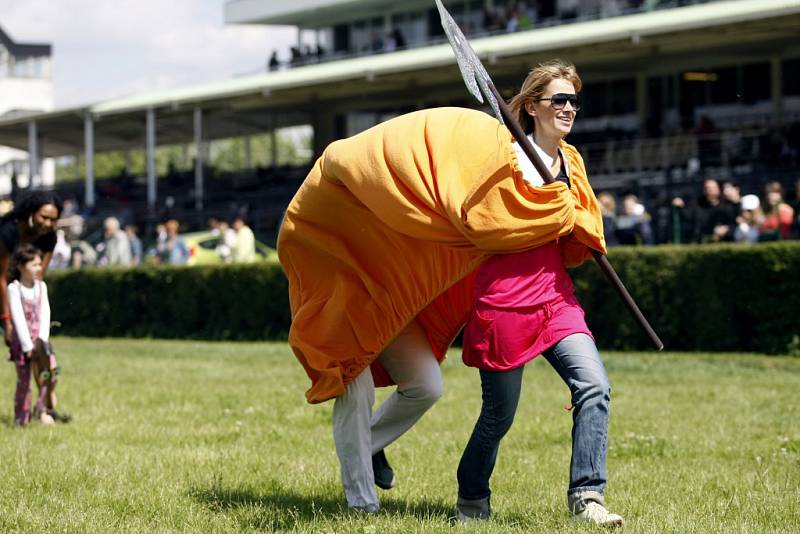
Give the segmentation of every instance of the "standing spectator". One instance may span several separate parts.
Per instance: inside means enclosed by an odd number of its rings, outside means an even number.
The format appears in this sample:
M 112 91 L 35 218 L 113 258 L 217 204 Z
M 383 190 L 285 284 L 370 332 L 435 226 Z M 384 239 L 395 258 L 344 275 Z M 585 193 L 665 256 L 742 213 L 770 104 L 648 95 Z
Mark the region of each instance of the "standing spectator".
M 255 244 L 255 237 L 252 229 L 248 226 L 244 217 L 240 215 L 234 219 L 233 228 L 236 232 L 236 240 L 232 250 L 232 261 L 235 263 L 252 263 L 256 261 Z
M 56 243 L 50 265 L 51 269 L 60 269 L 68 267 L 70 264 L 72 253 L 71 247 L 67 240 L 66 231 L 62 228 L 58 228 L 56 231 Z
M 2 299 L 2 316 L 5 342 L 10 347 L 12 340 L 13 326 L 9 308 L 7 276 L 11 257 L 20 244 L 31 243 L 42 252 L 42 262 L 41 277 L 45 274 L 50 262 L 56 243 L 55 227 L 62 209 L 61 199 L 50 191 L 34 190 L 20 195 L 18 203 L 13 210 L 0 219 L 0 299 Z M 55 406 L 48 406 L 51 410 Z
M 507 33 L 512 33 L 516 32 L 519 26 L 519 19 L 517 11 L 515 7 L 512 7 L 510 11 L 509 16 L 506 22 L 506 27 L 505 29 Z
M 690 212 L 686 209 L 685 202 L 681 196 L 672 196 L 665 192 L 656 203 L 653 225 L 654 237 L 656 243 L 691 243 L 693 230 L 690 218 Z
M 766 186 L 766 204 L 764 220 L 761 226 L 761 231 L 760 240 L 765 241 L 783 239 L 788 239 L 790 235 L 791 227 L 794 217 L 794 209 L 784 201 L 784 191 L 782 186 L 779 182 L 771 181 Z
M 131 258 L 130 265 L 134 266 L 138 266 L 142 263 L 143 253 L 143 248 L 142 243 L 138 235 L 138 228 L 134 225 L 125 225 L 124 230 L 130 244 Z
M 129 266 L 131 263 L 131 246 L 128 238 L 125 232 L 121 230 L 119 221 L 114 217 L 107 217 L 104 222 L 104 241 L 98 248 L 99 256 L 98 265 L 107 266 L 118 266 L 116 265 Z
M 741 212 L 736 220 L 737 225 L 734 231 L 734 241 L 744 243 L 755 243 L 759 241 L 759 227 L 763 221 L 763 214 L 760 207 L 760 201 L 757 195 L 745 195 L 741 200 Z
M 729 205 L 732 212 L 737 215 L 741 212 L 742 208 L 741 203 L 742 198 L 740 185 L 732 181 L 728 180 L 723 183 L 722 192 L 725 202 Z
M 268 62 L 268 70 L 273 71 L 278 70 L 278 69 L 280 65 L 277 55 L 277 51 L 273 50 Z
M 166 246 L 167 237 L 166 226 L 162 223 L 158 223 L 154 230 L 156 237 L 156 242 L 154 246 L 148 250 L 148 256 L 152 256 L 156 264 L 163 264 L 168 263 L 168 260 Z
M 653 245 L 654 243 L 652 228 L 650 221 L 650 217 L 645 208 L 639 201 L 637 195 L 629 194 L 624 197 L 622 213 L 617 219 L 617 226 L 616 235 L 620 245 Z
M 31 399 L 30 382 L 32 370 L 39 385 L 39 394 L 36 404 L 36 412 L 41 423 L 45 425 L 53 424 L 55 419 L 47 408 L 47 400 L 54 397 L 54 390 L 57 380 L 57 367 L 54 358 L 45 366 L 38 363 L 34 355 L 34 349 L 37 344 L 48 344 L 50 324 L 50 309 L 46 283 L 41 279 L 42 271 L 42 252 L 30 243 L 24 243 L 17 248 L 11 260 L 11 276 L 12 280 L 7 289 L 10 308 L 14 328 L 10 349 L 9 360 L 15 364 L 17 375 L 14 409 L 14 423 L 22 427 L 29 423 L 31 414 Z M 59 416 L 59 420 L 68 421 L 70 416 Z
M 795 215 L 795 219 L 792 228 L 792 235 L 794 239 L 800 238 L 800 178 L 795 183 L 795 193 L 794 198 L 791 204 Z
M 179 234 L 179 225 L 178 221 L 171 219 L 164 224 L 165 238 L 161 246 L 160 254 L 165 261 L 172 265 L 184 265 L 188 262 L 189 254 L 188 249 L 183 239 Z
M 606 192 L 600 192 L 597 196 L 601 211 L 602 217 L 605 242 L 608 247 L 619 245 L 619 241 L 616 236 L 617 226 L 616 221 L 617 217 L 616 212 L 616 200 L 613 194 Z
M 735 215 L 727 204 L 722 201 L 719 182 L 714 179 L 705 179 L 703 186 L 703 195 L 699 200 L 695 209 L 695 223 L 694 240 L 698 242 L 711 242 L 730 241 L 732 237 L 733 227 L 735 223 Z

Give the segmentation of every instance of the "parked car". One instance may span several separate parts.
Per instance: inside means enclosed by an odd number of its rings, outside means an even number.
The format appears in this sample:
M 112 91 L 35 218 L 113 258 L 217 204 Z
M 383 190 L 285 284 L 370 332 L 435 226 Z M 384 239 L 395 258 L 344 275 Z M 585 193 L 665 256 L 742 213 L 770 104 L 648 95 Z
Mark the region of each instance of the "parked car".
M 189 259 L 186 265 L 205 265 L 222 264 L 223 260 L 217 250 L 222 241 L 222 236 L 210 231 L 201 231 L 182 234 L 181 235 L 189 251 Z M 256 257 L 258 262 L 278 262 L 278 258 L 276 250 L 259 241 L 256 241 Z

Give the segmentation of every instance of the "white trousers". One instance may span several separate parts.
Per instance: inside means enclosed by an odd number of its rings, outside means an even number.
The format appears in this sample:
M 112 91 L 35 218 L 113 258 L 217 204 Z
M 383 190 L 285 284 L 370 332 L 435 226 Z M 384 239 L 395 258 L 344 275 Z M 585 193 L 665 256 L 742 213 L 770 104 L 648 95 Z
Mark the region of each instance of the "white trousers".
M 442 395 L 442 384 L 440 368 L 421 327 L 414 321 L 380 354 L 379 360 L 397 385 L 397 389 L 390 395 L 373 415 L 372 408 L 375 400 L 373 379 L 369 368 L 365 369 L 358 377 L 349 384 L 344 394 L 336 398 L 333 410 L 333 434 L 341 469 L 341 476 L 348 507 L 365 507 L 378 504 L 372 465 L 372 455 L 383 449 L 412 427 L 421 417 Z

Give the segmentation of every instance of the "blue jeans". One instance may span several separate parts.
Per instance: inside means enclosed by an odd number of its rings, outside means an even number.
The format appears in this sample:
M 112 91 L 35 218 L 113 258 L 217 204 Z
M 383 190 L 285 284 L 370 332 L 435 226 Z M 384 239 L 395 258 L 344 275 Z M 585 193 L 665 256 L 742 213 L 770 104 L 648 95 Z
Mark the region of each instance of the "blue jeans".
M 605 368 L 592 338 L 585 334 L 573 334 L 565 338 L 544 352 L 544 356 L 569 387 L 573 406 L 572 452 L 568 494 L 569 507 L 579 513 L 586 502 L 594 500 L 602 503 L 606 479 L 607 438 L 611 389 Z M 511 427 L 519 401 L 524 366 L 506 371 L 480 371 L 483 403 L 479 418 L 460 461 L 457 474 L 460 498 L 470 500 L 488 499 L 490 492 L 489 481 L 495 465 L 500 441 Z

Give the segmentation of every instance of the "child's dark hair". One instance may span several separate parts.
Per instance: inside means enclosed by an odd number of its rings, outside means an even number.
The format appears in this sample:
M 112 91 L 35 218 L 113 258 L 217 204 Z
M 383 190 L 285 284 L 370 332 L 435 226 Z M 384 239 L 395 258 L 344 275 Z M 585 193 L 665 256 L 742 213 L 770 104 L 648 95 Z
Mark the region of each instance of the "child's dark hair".
M 41 250 L 32 244 L 28 243 L 20 245 L 15 251 L 12 256 L 10 264 L 10 280 L 19 280 L 21 268 L 23 266 L 37 257 L 42 258 L 43 254 Z

